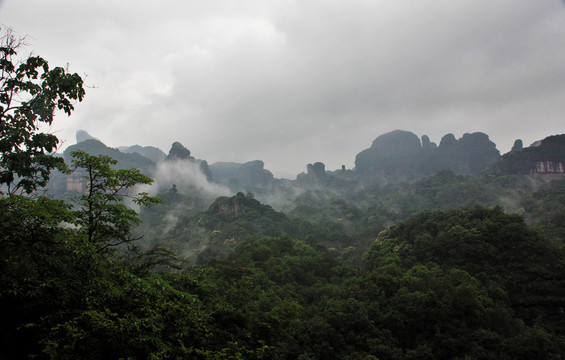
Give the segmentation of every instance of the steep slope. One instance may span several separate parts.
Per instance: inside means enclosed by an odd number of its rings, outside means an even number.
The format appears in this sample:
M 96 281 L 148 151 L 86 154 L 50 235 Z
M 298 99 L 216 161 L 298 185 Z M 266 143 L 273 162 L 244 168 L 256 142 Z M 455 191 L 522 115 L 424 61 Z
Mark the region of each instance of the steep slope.
M 504 155 L 497 163 L 493 165 L 493 169 L 506 174 L 529 174 L 550 175 L 554 174 L 558 178 L 562 178 L 565 174 L 565 134 L 549 136 L 545 138 L 535 145 L 522 149 L 518 147 L 513 151 Z
M 69 163 L 72 158 L 71 153 L 74 151 L 82 150 L 92 155 L 104 155 L 112 157 L 118 161 L 117 168 L 124 169 L 135 168 L 140 169 L 143 173 L 151 176 L 155 168 L 155 162 L 135 152 L 133 153 L 124 153 L 117 149 L 109 147 L 100 141 L 95 139 L 87 139 L 74 145 L 69 146 L 64 152 L 64 157 Z

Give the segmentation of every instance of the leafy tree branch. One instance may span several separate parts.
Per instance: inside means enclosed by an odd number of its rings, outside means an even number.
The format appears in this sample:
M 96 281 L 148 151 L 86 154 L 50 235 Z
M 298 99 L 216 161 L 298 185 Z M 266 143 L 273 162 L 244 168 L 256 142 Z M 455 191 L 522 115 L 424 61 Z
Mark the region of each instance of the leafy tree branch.
M 126 206 L 123 202 L 126 198 L 131 199 L 138 206 L 151 206 L 160 202 L 160 199 L 150 196 L 145 192 L 136 192 L 135 187 L 142 184 L 150 184 L 154 181 L 136 169 L 122 169 L 116 170 L 112 166 L 117 164 L 116 160 L 110 157 L 101 155 L 97 156 L 90 155 L 82 151 L 76 151 L 71 154 L 74 158 L 72 165 L 74 171 L 82 172 L 87 183 L 86 192 L 80 199 L 80 208 L 76 214 L 78 224 L 85 233 L 89 242 L 97 245 L 99 251 L 103 251 L 113 247 L 139 239 L 131 236 L 131 227 L 142 222 L 136 211 Z

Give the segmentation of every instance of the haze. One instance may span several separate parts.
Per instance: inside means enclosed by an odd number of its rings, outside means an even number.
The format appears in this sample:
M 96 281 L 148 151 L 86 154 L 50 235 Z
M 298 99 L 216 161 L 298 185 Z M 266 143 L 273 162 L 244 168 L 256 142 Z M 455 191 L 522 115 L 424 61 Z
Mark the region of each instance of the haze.
M 486 132 L 504 154 L 518 137 L 527 145 L 548 135 L 564 133 L 565 87 L 565 8 L 561 0 L 514 1 L 502 0 L 492 2 L 433 0 L 418 2 L 405 0 L 385 1 L 253 0 L 165 1 L 7 0 L 0 2 L 0 23 L 27 37 L 28 49 L 46 58 L 53 67 L 68 64 L 71 71 L 86 75 L 87 96 L 69 119 L 60 114 L 52 128 L 67 145 L 75 143 L 74 132 L 82 128 L 112 147 L 135 144 L 157 146 L 166 152 L 174 141 L 181 141 L 198 159 L 243 162 L 260 159 L 277 177 L 297 175 L 309 162 L 324 161 L 328 170 L 353 166 L 355 154 L 368 147 L 376 136 L 395 129 L 408 130 L 437 142 L 447 133 Z

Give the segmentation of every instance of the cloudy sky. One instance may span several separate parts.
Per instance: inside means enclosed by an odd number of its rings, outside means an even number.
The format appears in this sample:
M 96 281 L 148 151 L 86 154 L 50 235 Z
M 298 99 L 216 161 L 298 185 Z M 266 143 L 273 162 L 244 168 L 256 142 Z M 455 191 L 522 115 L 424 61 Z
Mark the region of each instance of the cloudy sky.
M 95 0 L 0 0 L 0 23 L 27 37 L 28 50 L 42 56 L 53 66 L 69 64 L 70 70 L 86 76 L 87 96 L 70 118 L 58 116 L 52 128 L 67 145 L 75 143 L 75 131 L 82 128 L 112 147 L 137 144 L 156 146 L 167 152 L 173 141 L 179 141 L 191 150 L 194 156 L 211 162 L 261 160 L 277 176 L 296 176 L 309 163 L 322 160 L 328 170 L 354 166 L 355 154 L 368 147 L 376 136 L 397 129 L 409 130 L 420 136 L 425 134 L 437 143 L 447 132 L 459 137 L 468 132 L 482 131 L 488 134 L 504 154 L 518 137 L 527 145 L 550 134 L 565 133 L 565 5 L 563 0 L 505 0 L 487 1 L 465 0 L 211 0 L 201 1 Z

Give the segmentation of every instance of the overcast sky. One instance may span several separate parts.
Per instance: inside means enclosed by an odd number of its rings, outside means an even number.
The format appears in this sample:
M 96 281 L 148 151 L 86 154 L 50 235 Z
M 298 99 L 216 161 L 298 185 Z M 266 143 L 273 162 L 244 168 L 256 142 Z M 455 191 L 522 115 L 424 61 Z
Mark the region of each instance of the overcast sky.
M 305 169 L 308 162 L 323 161 L 327 170 L 354 166 L 355 154 L 368 147 L 377 136 L 396 129 L 408 130 L 437 142 L 448 132 L 459 138 L 466 132 L 486 132 L 504 154 L 518 137 L 527 145 L 548 135 L 565 133 L 565 6 L 562 0 L 425 0 L 215 0 L 197 1 L 95 0 L 0 0 L 0 22 L 26 38 L 31 50 L 47 59 L 52 67 L 69 64 L 70 70 L 86 76 L 87 95 L 71 117 L 59 116 L 52 127 L 67 146 L 75 142 L 75 132 L 82 128 L 112 147 L 137 144 L 157 146 L 167 153 L 173 141 L 180 141 L 197 157 L 212 163 L 218 161 L 244 162 L 260 158 L 276 176 L 294 176 Z

